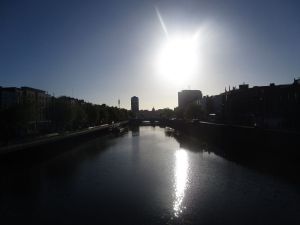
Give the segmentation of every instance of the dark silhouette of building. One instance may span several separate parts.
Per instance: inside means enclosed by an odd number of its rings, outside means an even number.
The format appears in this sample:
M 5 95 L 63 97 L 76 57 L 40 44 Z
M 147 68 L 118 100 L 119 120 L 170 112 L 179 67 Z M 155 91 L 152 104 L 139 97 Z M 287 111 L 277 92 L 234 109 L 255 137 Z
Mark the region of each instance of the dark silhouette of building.
M 136 117 L 139 112 L 139 98 L 135 96 L 134 95 L 131 99 L 131 110 L 134 114 Z
M 29 87 L 21 87 L 22 94 L 22 98 L 24 103 L 28 103 L 34 105 L 36 112 L 36 119 L 37 121 L 41 121 L 46 120 L 46 111 L 51 98 L 45 91 Z
M 1 87 L 0 90 L 0 108 L 3 109 L 9 108 L 9 107 L 17 105 L 21 103 L 22 101 L 22 90 L 18 88 L 14 87 Z
M 272 83 L 268 86 L 255 86 L 251 88 L 246 84 L 239 85 L 239 88 L 234 88 L 228 91 L 225 88 L 225 92 L 219 95 L 204 98 L 207 100 L 202 104 L 206 104 L 206 108 L 209 113 L 216 113 L 220 119 L 224 122 L 244 125 L 259 126 L 267 128 L 284 129 L 300 129 L 300 79 L 295 79 L 292 84 L 276 85 Z
M 33 88 L 27 87 L 23 87 L 19 88 L 15 87 L 1 87 L 0 90 L 0 107 L 1 109 L 5 109 L 21 104 L 26 104 L 31 106 L 32 108 L 32 113 L 34 112 L 35 121 L 41 121 L 46 120 L 46 110 L 49 103 L 51 97 L 45 91 Z
M 178 106 L 179 108 L 183 108 L 192 103 L 200 104 L 200 102 L 202 98 L 202 92 L 199 90 L 183 90 L 180 92 L 178 92 Z

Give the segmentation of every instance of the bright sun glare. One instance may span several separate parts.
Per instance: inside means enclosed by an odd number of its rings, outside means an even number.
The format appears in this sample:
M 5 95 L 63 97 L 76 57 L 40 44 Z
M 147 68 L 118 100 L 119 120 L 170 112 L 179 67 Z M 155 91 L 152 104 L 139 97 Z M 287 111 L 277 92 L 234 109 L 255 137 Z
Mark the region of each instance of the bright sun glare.
M 162 47 L 158 57 L 158 63 L 157 61 L 159 75 L 167 81 L 171 81 L 173 84 L 190 85 L 186 83 L 190 80 L 190 79 L 195 73 L 197 69 L 198 64 L 197 45 L 197 38 L 193 37 L 182 37 L 178 36 L 173 38 L 168 38 Z

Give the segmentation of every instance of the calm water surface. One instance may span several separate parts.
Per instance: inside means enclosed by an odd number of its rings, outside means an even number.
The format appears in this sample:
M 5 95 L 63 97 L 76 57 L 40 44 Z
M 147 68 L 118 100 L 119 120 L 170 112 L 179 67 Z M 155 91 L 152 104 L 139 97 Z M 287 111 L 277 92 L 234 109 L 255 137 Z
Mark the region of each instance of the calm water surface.
M 298 189 L 274 177 L 259 173 L 206 151 L 200 147 L 190 149 L 182 147 L 174 138 L 166 135 L 164 128 L 154 127 L 139 127 L 119 137 L 102 137 L 86 142 L 52 158 L 23 167 L 1 166 L 0 181 L 0 224 L 141 224 L 295 224 L 300 224 L 300 194 Z

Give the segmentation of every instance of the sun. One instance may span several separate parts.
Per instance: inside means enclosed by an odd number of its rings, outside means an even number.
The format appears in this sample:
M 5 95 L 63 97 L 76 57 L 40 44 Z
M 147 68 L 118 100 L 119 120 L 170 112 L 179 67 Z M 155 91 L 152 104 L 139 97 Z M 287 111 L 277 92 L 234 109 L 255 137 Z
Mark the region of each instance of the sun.
M 196 73 L 199 62 L 198 63 L 197 44 L 197 40 L 193 37 L 176 36 L 172 38 L 167 38 L 166 42 L 163 45 L 158 55 L 157 61 L 158 73 L 164 80 L 177 84 L 188 85 L 186 82 L 189 82 L 192 76 Z

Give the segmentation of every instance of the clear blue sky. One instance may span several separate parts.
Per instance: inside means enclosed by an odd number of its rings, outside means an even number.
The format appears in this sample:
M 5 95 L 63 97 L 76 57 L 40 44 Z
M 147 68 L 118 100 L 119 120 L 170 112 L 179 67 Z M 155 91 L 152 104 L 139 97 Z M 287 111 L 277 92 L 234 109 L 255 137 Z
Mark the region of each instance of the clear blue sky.
M 140 99 L 140 107 L 147 109 L 177 106 L 177 92 L 183 88 L 199 89 L 205 94 L 211 95 L 223 92 L 225 87 L 237 85 L 243 82 L 253 85 L 267 85 L 271 82 L 278 84 L 292 82 L 294 77 L 300 77 L 300 1 L 214 1 L 210 0 L 160 1 L 124 0 L 116 1 L 68 0 L 44 0 L 0 0 L 0 86 L 28 86 L 43 89 L 56 96 L 67 95 L 81 98 L 94 103 L 116 105 L 119 97 L 123 107 L 130 108 L 130 97 L 136 94 Z M 165 36 L 154 7 L 159 9 L 169 33 L 192 33 L 200 29 L 200 38 L 201 42 L 200 55 L 201 67 L 195 77 L 187 83 L 178 85 L 160 79 L 155 68 L 155 60 Z

